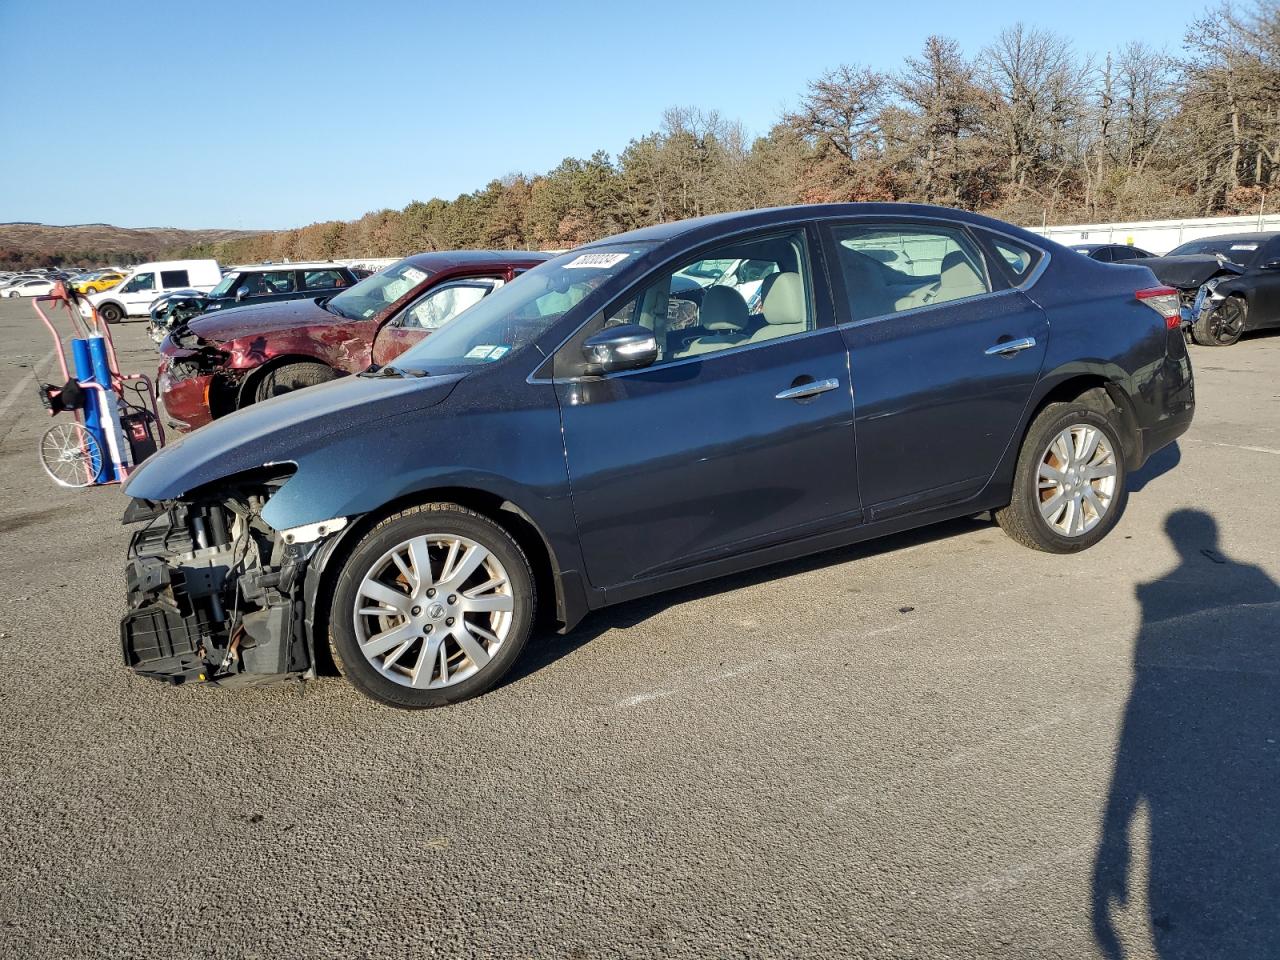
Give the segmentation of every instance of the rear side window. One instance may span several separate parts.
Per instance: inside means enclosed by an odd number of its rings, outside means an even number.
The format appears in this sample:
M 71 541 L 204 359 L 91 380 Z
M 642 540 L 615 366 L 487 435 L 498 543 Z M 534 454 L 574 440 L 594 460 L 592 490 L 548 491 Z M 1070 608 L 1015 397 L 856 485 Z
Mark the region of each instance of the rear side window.
M 185 287 L 189 286 L 189 275 L 187 270 L 172 270 L 170 271 L 162 271 L 160 275 L 162 288 L 167 289 Z
M 942 226 L 905 224 L 899 225 L 876 223 L 834 226 L 832 231 L 839 270 L 843 279 L 851 318 L 857 320 L 887 315 L 982 295 L 991 292 L 984 259 L 975 244 L 961 231 Z
M 1028 276 L 1039 259 L 1041 253 L 1031 248 L 1025 247 L 1005 237 L 988 235 L 991 245 L 1011 279 L 1016 285 Z
M 309 270 L 303 272 L 303 290 L 325 290 L 348 285 L 342 272 L 337 270 Z

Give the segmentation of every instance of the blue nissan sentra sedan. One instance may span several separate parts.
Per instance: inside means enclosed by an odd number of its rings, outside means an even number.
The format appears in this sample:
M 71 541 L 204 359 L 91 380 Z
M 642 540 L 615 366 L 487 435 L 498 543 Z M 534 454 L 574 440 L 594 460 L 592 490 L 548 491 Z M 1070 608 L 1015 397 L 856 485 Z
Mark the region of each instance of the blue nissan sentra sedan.
M 326 644 L 340 670 L 362 692 L 386 704 L 417 709 L 460 701 L 490 689 L 517 660 L 538 618 L 568 630 L 594 609 L 686 584 L 943 520 L 991 511 L 1004 530 L 1027 547 L 1063 554 L 1087 549 L 1121 521 L 1131 472 L 1189 427 L 1194 408 L 1192 373 L 1179 323 L 1178 295 L 1141 266 L 1101 264 L 1011 225 L 966 212 L 919 205 L 851 204 L 757 210 L 660 225 L 608 238 L 549 260 L 480 302 L 386 367 L 250 406 L 196 431 L 147 460 L 130 479 L 128 592 L 121 632 L 125 661 L 137 673 L 174 682 L 257 683 L 272 677 L 313 677 Z

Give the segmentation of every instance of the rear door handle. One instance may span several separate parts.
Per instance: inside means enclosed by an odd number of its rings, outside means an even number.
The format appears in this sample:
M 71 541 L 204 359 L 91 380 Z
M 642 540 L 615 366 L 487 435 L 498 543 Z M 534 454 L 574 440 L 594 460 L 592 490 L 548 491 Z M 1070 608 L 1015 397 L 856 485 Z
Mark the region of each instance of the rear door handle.
M 783 390 L 774 395 L 777 400 L 793 400 L 802 399 L 818 395 L 838 388 L 840 382 L 836 379 L 824 379 L 803 383 Z
M 1012 356 L 1022 351 L 1036 346 L 1036 341 L 1034 337 L 1019 338 L 1000 342 L 986 349 L 985 354 L 989 356 Z

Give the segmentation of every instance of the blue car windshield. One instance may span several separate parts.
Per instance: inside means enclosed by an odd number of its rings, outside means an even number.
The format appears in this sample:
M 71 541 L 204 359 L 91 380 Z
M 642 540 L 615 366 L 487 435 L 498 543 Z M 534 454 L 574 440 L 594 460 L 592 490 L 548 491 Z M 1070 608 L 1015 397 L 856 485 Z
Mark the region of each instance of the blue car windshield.
M 566 313 L 650 248 L 653 244 L 629 244 L 567 253 L 541 264 L 475 304 L 393 361 L 393 366 L 407 371 L 436 373 L 503 360 L 541 336 Z

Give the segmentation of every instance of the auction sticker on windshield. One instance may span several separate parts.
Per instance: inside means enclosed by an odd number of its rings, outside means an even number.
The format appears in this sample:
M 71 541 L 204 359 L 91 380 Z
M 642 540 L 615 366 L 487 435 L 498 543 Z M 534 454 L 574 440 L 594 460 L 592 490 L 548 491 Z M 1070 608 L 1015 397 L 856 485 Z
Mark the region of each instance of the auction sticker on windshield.
M 511 347 L 504 345 L 477 345 L 465 354 L 465 358 L 470 359 L 480 359 L 493 361 L 499 359 L 509 351 Z
M 402 273 L 402 277 L 408 280 L 415 285 L 426 279 L 427 274 L 412 266 L 407 266 Z
M 586 268 L 603 269 L 612 267 L 624 260 L 630 255 L 626 253 L 596 253 L 592 254 L 582 254 L 570 262 L 564 265 L 564 269 L 579 268 Z

